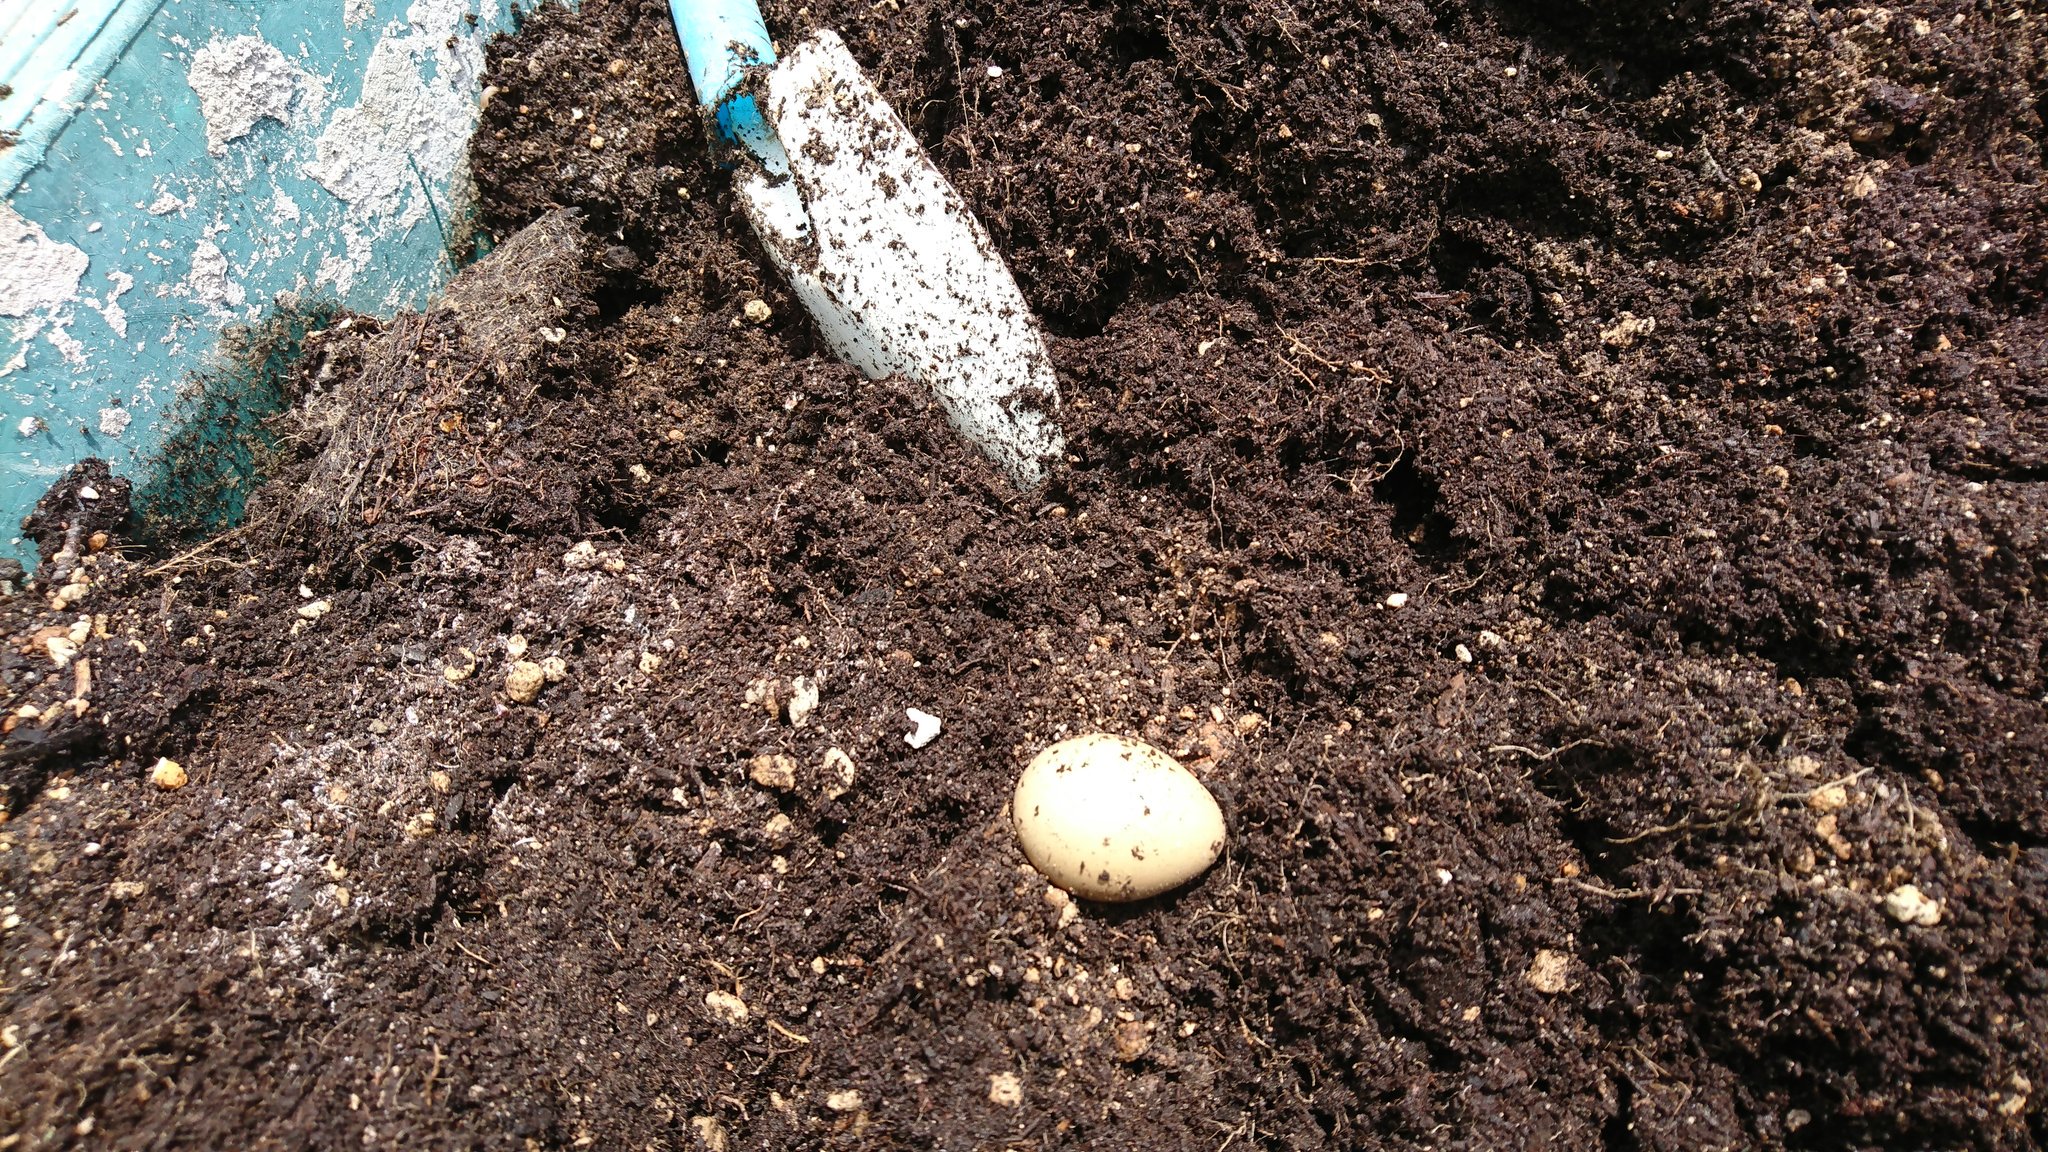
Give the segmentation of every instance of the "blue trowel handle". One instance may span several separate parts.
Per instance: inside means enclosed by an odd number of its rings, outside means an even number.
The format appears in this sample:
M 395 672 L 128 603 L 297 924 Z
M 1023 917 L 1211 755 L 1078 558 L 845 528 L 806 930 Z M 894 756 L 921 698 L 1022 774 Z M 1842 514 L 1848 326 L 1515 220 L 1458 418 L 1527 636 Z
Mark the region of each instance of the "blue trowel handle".
M 773 64 L 776 58 L 763 18 L 754 0 L 671 0 L 670 7 L 699 104 L 712 112 L 724 136 L 761 157 L 774 139 L 752 96 L 740 91 L 750 67 Z M 779 156 L 779 144 L 772 147 Z

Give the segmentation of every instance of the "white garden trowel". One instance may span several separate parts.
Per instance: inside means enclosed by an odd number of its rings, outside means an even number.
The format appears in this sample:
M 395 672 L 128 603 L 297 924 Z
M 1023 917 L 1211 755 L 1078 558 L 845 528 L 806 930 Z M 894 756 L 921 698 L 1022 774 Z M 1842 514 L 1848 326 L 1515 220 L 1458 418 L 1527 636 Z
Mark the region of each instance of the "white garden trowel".
M 1057 385 L 1046 346 L 1007 267 L 978 221 L 860 69 L 836 34 L 821 30 L 777 62 L 754 0 L 672 0 L 671 7 L 699 101 L 715 118 L 721 133 L 751 157 L 734 176 L 738 200 L 763 245 L 836 354 L 874 379 L 897 373 L 928 386 L 940 400 L 952 425 L 1002 467 L 1019 486 L 1034 486 L 1065 452 L 1056 419 Z

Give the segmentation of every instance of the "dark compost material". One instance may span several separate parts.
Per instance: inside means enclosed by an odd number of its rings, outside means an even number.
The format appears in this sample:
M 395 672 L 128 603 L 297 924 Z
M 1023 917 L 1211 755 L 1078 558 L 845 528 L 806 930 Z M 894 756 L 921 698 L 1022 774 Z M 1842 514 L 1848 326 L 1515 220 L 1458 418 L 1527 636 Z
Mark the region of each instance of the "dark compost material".
M 0 1148 L 2039 1148 L 2048 1132 L 2048 791 L 2043 784 L 2048 512 L 2044 20 L 2029 6 L 1373 0 L 770 4 L 779 35 L 835 27 L 981 216 L 1053 338 L 1072 460 L 1043 490 L 1020 492 L 948 433 L 925 395 L 833 365 L 759 259 L 702 134 L 664 5 L 586 0 L 579 14 L 550 8 L 497 48 L 474 158 L 483 227 L 501 242 L 430 314 L 331 325 L 293 369 L 276 467 L 238 528 L 177 555 L 124 554 L 120 526 L 68 482 L 38 511 L 38 538 L 86 537 L 1 606 L 7 823 L 0 825 Z M 1144 736 L 1179 756 L 1218 793 L 1233 833 L 1223 862 L 1187 889 L 1136 906 L 1062 908 L 1021 859 L 1004 808 L 1017 769 L 1044 742 L 1094 728 Z M 554 674 L 527 703 L 506 687 L 515 660 Z M 907 706 L 944 719 L 936 743 L 907 747 Z M 150 783 L 160 757 L 190 777 L 174 791 Z

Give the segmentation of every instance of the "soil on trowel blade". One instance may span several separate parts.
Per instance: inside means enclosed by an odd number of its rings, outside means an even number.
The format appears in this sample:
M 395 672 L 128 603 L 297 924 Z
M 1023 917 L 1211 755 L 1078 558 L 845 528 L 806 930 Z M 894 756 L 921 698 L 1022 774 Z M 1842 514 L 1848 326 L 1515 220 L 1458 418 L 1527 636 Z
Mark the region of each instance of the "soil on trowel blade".
M 103 471 L 73 477 L 37 513 L 49 561 L 0 606 L 0 787 L 0 1147 L 797 1149 L 2038 1148 L 2048 1136 L 2048 792 L 2043 783 L 2048 514 L 2048 230 L 2041 155 L 2048 29 L 2027 5 L 1201 0 L 768 4 L 779 38 L 835 28 L 989 229 L 1051 337 L 1071 458 L 1041 490 L 1019 491 L 949 432 L 928 395 L 833 364 L 745 228 L 689 90 L 665 4 L 588 0 L 543 10 L 494 48 L 474 167 L 489 255 L 429 314 L 341 320 L 312 338 L 291 379 L 276 468 L 233 532 L 145 555 L 83 489 L 124 500 Z M 1224 859 L 1185 889 L 1128 907 L 1068 903 L 1027 867 L 1005 807 L 1022 762 L 1062 734 L 1138 735 L 1179 756 L 1219 797 L 1231 831 Z M 938 739 L 912 749 L 907 707 L 942 718 Z

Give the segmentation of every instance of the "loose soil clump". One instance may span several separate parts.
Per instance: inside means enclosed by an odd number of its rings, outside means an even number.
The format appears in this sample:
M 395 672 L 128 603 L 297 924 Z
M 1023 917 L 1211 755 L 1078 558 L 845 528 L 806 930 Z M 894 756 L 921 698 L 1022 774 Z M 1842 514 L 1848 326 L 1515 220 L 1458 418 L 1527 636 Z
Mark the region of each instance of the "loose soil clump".
M 947 431 L 928 395 L 830 363 L 744 230 L 693 104 L 664 4 L 593 0 L 543 11 L 495 48 L 474 163 L 484 229 L 500 243 L 424 315 L 339 320 L 311 338 L 288 383 L 277 467 L 238 527 L 175 554 L 128 552 L 103 466 L 60 484 L 31 527 L 51 560 L 1 606 L 7 822 L 0 826 L 0 1147 L 468 1148 L 2033 1148 L 2048 1136 L 2048 789 L 2042 788 L 2048 465 L 2043 25 L 2023 8 L 1497 3 L 770 3 L 779 36 L 835 27 L 989 228 L 1052 336 L 1071 460 L 1042 490 L 1021 493 Z M 1178 755 L 1221 799 L 1231 833 L 1223 862 L 1184 890 L 1127 907 L 1072 904 L 1025 865 L 1004 810 L 1017 770 L 1044 744 L 1094 729 L 1140 736 Z M 942 718 L 935 742 L 909 747 L 909 707 Z

